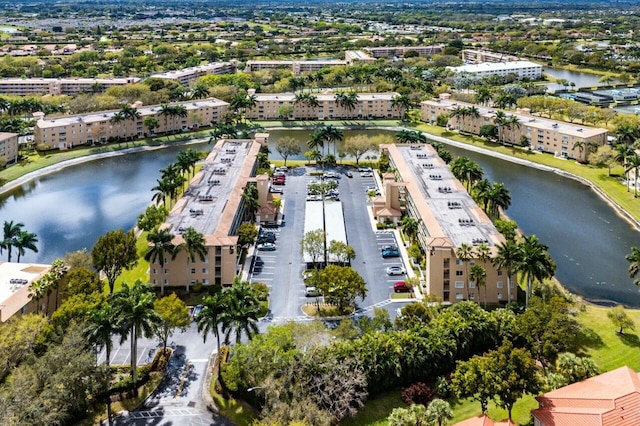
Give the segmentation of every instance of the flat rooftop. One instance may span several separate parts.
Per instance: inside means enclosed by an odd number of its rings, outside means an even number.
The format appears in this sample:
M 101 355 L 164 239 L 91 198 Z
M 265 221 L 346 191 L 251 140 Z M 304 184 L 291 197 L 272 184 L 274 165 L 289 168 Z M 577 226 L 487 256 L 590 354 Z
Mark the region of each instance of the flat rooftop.
M 296 94 L 289 92 L 283 93 L 275 93 L 271 94 L 267 93 L 256 93 L 255 95 L 258 102 L 273 101 L 294 102 Z M 362 101 L 385 100 L 390 101 L 400 94 L 394 92 L 388 93 L 357 93 L 358 100 Z M 335 93 L 323 93 L 313 94 L 320 102 L 335 101 Z
M 193 67 L 185 68 L 178 70 L 170 71 L 151 75 L 151 77 L 173 79 L 181 77 L 188 76 L 199 73 L 204 73 L 211 72 L 228 67 L 233 65 L 229 62 L 219 62 Z
M 249 180 L 260 144 L 252 140 L 228 140 L 222 139 L 214 147 L 204 163 L 200 171 L 195 175 L 186 191 L 171 211 L 163 227 L 169 229 L 172 234 L 179 235 L 190 227 L 203 234 L 208 245 L 223 244 L 228 244 L 229 230 L 237 211 L 244 188 Z
M 37 126 L 41 128 L 50 128 L 67 125 L 80 122 L 85 123 L 97 123 L 110 120 L 120 110 L 113 110 L 109 111 L 103 111 L 91 114 L 66 116 L 55 118 L 46 118 L 37 122 Z M 184 105 L 188 111 L 196 111 L 205 107 L 215 107 L 229 105 L 225 102 L 214 98 L 212 98 L 202 100 L 173 103 L 170 105 Z M 161 105 L 155 105 L 151 106 L 145 106 L 137 108 L 142 117 L 154 115 L 158 114 L 161 109 Z
M 50 265 L 7 262 L 0 261 L 0 322 L 4 321 L 13 315 L 30 301 L 28 288 L 30 283 L 38 279 L 49 270 Z
M 446 67 L 456 72 L 467 72 L 471 73 L 484 72 L 495 72 L 507 69 L 512 70 L 531 68 L 538 68 L 542 69 L 542 65 L 537 64 L 529 61 L 509 61 L 500 63 L 492 62 L 485 62 L 477 64 L 471 64 L 455 67 Z
M 474 245 L 484 243 L 490 246 L 495 245 L 504 240 L 485 213 L 480 209 L 459 181 L 454 177 L 449 168 L 440 158 L 430 145 L 385 145 L 393 159 L 398 171 L 402 177 L 407 191 L 418 208 L 422 219 L 431 238 L 448 238 L 456 248 L 463 243 Z
M 20 84 L 24 85 L 33 84 L 49 84 L 53 83 L 72 84 L 92 84 L 96 83 L 107 84 L 119 84 L 123 85 L 140 81 L 140 78 L 136 77 L 125 77 L 123 78 L 23 78 L 4 78 L 0 79 L 0 84 Z

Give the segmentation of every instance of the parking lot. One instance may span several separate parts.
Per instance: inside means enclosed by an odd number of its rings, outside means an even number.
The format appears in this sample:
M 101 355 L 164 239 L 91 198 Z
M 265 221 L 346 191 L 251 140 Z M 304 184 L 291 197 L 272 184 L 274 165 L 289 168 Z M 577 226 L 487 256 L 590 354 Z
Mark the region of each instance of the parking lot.
M 301 167 L 288 171 L 283 191 L 285 224 L 277 228 L 262 229 L 276 234 L 276 251 L 254 251 L 255 261 L 250 272 L 250 281 L 255 282 L 263 282 L 271 288 L 270 306 L 274 321 L 299 320 L 305 319 L 300 307 L 305 303 L 314 302 L 315 298 L 305 297 L 305 288 L 302 275 L 305 269 L 300 246 L 304 231 L 305 208 L 307 201 L 307 185 L 318 178 L 307 174 L 317 169 Z M 344 218 L 348 244 L 354 247 L 357 256 L 352 262 L 352 267 L 357 270 L 367 283 L 368 291 L 367 297 L 358 303 L 358 314 L 368 313 L 375 307 L 390 307 L 390 295 L 393 291 L 394 282 L 405 280 L 405 275 L 388 276 L 385 271 L 388 266 L 399 266 L 406 268 L 401 257 L 381 258 L 381 247 L 388 245 L 399 245 L 392 231 L 374 231 L 368 210 L 369 200 L 368 191 L 373 188 L 380 190 L 372 173 L 338 167 L 325 170 L 337 173 L 339 197 L 343 205 Z M 344 174 L 348 170 L 352 172 L 351 179 Z M 334 218 L 326 217 L 327 223 Z

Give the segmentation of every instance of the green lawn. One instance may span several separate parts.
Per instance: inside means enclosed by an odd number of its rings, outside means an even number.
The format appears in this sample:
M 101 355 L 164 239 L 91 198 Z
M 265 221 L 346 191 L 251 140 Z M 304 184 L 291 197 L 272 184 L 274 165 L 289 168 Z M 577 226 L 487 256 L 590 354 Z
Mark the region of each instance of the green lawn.
M 577 338 L 583 352 L 591 357 L 602 372 L 609 371 L 626 365 L 636 371 L 640 371 L 640 310 L 627 310 L 628 315 L 636 321 L 636 331 L 626 331 L 624 336 L 617 335 L 617 330 L 607 316 L 608 309 L 603 307 L 588 305 L 585 312 L 580 312 L 577 317 L 578 322 L 583 326 L 584 330 Z
M 384 393 L 368 401 L 363 408 L 359 410 L 358 414 L 353 418 L 347 419 L 339 423 L 343 426 L 387 426 L 386 419 L 394 408 L 399 407 L 406 407 L 406 404 L 402 401 L 399 390 Z
M 148 245 L 146 237 L 148 232 L 142 232 L 138 238 L 136 243 L 138 256 L 138 262 L 132 269 L 123 271 L 116 281 L 114 291 L 118 291 L 121 287 L 123 282 L 130 284 L 134 283 L 139 279 L 144 283 L 148 283 L 149 277 L 148 271 L 149 269 L 149 262 L 144 260 L 144 254 L 146 253 Z M 105 288 L 108 293 L 108 283 Z

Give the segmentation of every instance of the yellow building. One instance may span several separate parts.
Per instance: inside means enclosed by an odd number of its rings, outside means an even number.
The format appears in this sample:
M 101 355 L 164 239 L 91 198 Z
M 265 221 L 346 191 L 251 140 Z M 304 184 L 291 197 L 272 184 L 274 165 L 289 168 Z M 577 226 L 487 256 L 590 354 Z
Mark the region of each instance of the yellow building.
M 245 72 L 253 72 L 268 69 L 289 69 L 296 75 L 297 75 L 307 72 L 314 72 L 327 67 L 344 66 L 348 65 L 346 60 L 319 59 L 319 60 L 308 61 L 298 60 L 276 60 L 254 61 L 246 61 Z
M 475 64 L 487 62 L 504 62 L 517 61 L 518 57 L 505 54 L 485 50 L 463 49 L 461 53 L 462 60 L 466 63 L 475 63 Z
M 80 93 L 103 92 L 109 87 L 122 86 L 139 82 L 141 78 L 131 77 L 125 78 L 61 78 L 57 79 L 53 78 L 8 78 L 0 79 L 0 93 L 5 94 L 25 96 L 30 95 L 75 95 Z
M 30 284 L 42 278 L 50 270 L 50 265 L 24 263 L 6 262 L 0 261 L 0 323 L 4 322 L 13 316 L 18 316 L 29 313 L 42 312 L 48 315 L 54 311 L 55 305 L 52 301 L 55 297 L 56 290 L 52 291 L 44 299 L 37 301 L 31 299 L 29 288 Z
M 424 56 L 443 53 L 444 49 L 444 45 L 431 45 L 429 46 L 402 46 L 380 47 L 371 47 L 365 48 L 374 58 L 393 57 L 403 57 L 408 51 L 415 51 L 420 56 Z
M 456 303 L 463 300 L 484 301 L 491 303 L 506 303 L 509 299 L 516 300 L 517 290 L 514 283 L 508 289 L 506 273 L 493 267 L 490 261 L 484 262 L 478 259 L 476 248 L 482 244 L 488 245 L 492 257 L 496 255 L 498 245 L 504 242 L 504 238 L 495 228 L 488 216 L 477 205 L 430 145 L 393 145 L 381 145 L 381 152 L 389 157 L 390 170 L 394 170 L 395 179 L 385 175 L 384 186 L 390 210 L 401 210 L 419 222 L 417 239 L 426 256 L 425 286 L 428 294 L 438 297 L 444 302 Z M 469 272 L 474 264 L 482 265 L 486 271 L 486 282 L 481 290 L 469 277 Z M 474 247 L 474 253 L 470 262 L 464 262 L 456 257 L 456 250 L 464 243 Z
M 257 179 L 255 175 L 257 167 L 257 155 L 262 145 L 268 144 L 268 134 L 256 134 L 254 140 L 231 140 L 223 139 L 218 141 L 204 162 L 203 166 L 191 181 L 187 190 L 171 211 L 168 218 L 161 228 L 166 229 L 174 235 L 173 242 L 176 246 L 185 242 L 181 235 L 189 226 L 204 235 L 207 254 L 203 262 L 196 256 L 196 262 L 190 261 L 186 252 L 180 251 L 174 260 L 167 254 L 163 269 L 158 262 L 150 264 L 150 282 L 155 286 L 182 286 L 199 284 L 206 285 L 231 285 L 237 272 L 237 231 L 245 215 L 244 188 L 250 183 L 257 185 L 259 193 L 259 203 L 268 199 L 268 181 Z
M 154 130 L 154 134 L 160 134 L 170 132 L 191 130 L 203 126 L 215 125 L 223 120 L 227 111 L 228 103 L 212 98 L 204 100 L 181 102 L 170 105 L 183 105 L 187 112 L 186 116 L 181 117 L 165 114 L 162 105 L 148 106 L 144 107 L 138 102 L 133 105 L 141 116 L 134 120 L 128 119 L 116 122 L 111 120 L 118 111 L 114 110 L 81 115 L 65 116 L 47 119 L 42 112 L 33 114 L 37 121 L 34 130 L 34 141 L 38 147 L 48 149 L 66 149 L 81 145 L 107 142 L 120 139 L 136 139 L 149 136 L 151 133 L 144 123 L 145 118 L 151 116 L 158 120 L 158 128 Z
M 229 62 L 221 62 L 211 63 L 204 65 L 160 73 L 151 75 L 150 77 L 172 80 L 178 81 L 182 85 L 188 85 L 203 76 L 211 74 L 218 75 L 227 74 L 236 72 L 236 61 L 231 61 Z
M 314 107 L 304 102 L 295 102 L 297 96 L 293 93 L 255 93 L 256 105 L 246 111 L 246 117 L 253 120 L 296 119 L 316 119 L 320 120 L 347 119 L 367 119 L 400 118 L 400 112 L 397 107 L 393 107 L 393 99 L 400 95 L 396 93 L 357 93 L 358 103 L 351 109 L 346 108 L 336 102 L 336 93 L 324 93 L 312 94 L 317 100 L 320 106 Z M 281 107 L 291 107 L 291 115 L 283 117 Z
M 553 153 L 557 157 L 570 158 L 586 163 L 589 154 L 599 146 L 605 144 L 607 140 L 608 130 L 601 128 L 597 128 L 557 121 L 530 115 L 526 109 L 522 109 L 515 112 L 503 111 L 507 118 L 514 117 L 514 123 L 498 125 L 499 139 L 504 142 L 517 145 L 521 145 L 525 137 L 532 149 L 543 152 Z M 458 130 L 478 135 L 481 127 L 488 124 L 497 125 L 496 116 L 498 110 L 451 100 L 448 94 L 441 94 L 439 99 L 428 100 L 421 103 L 421 110 L 422 120 L 435 125 L 438 116 L 442 114 L 452 114 L 456 109 L 465 108 L 475 108 L 478 114 L 455 115 L 450 118 L 449 127 Z
M 3 162 L 6 164 L 16 163 L 18 156 L 18 149 L 19 145 L 18 140 L 18 134 L 10 133 L 0 132 L 0 166 Z

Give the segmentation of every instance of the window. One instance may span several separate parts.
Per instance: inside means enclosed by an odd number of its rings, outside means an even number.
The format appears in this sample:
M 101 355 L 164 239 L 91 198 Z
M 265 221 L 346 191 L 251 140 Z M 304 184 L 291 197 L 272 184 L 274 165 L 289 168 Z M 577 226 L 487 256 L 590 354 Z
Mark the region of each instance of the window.
M 170 271 L 166 268 L 162 271 L 165 271 L 162 273 L 166 274 Z
M 463 261 L 459 259 L 456 259 L 456 265 L 460 266 L 461 265 L 463 264 Z
M 498 292 L 497 295 L 497 299 L 500 300 L 502 299 L 502 293 Z
M 497 275 L 500 276 L 502 276 L 503 275 L 502 270 L 498 270 L 498 271 Z
M 196 273 L 196 268 L 191 268 L 191 273 L 194 274 Z
M 456 299 L 461 300 L 465 297 L 464 296 L 462 293 L 456 293 Z
M 202 271 L 203 274 L 208 274 L 208 268 L 203 268 Z
M 514 288 L 515 287 L 515 283 L 513 282 L 510 283 L 510 288 Z
M 164 285 L 168 285 L 169 284 L 168 279 L 164 279 Z
M 202 284 L 206 285 L 209 284 L 209 280 L 207 279 L 203 279 L 202 282 Z
M 207 264 L 208 262 L 209 264 L 209 258 L 207 257 L 205 257 L 203 263 Z
M 157 280 L 155 279 L 153 279 L 153 284 L 156 285 L 157 285 Z
M 456 271 L 456 276 L 463 276 L 463 271 Z
M 464 288 L 464 282 L 462 281 L 455 281 L 455 288 Z
M 470 288 L 474 288 L 476 287 L 475 282 L 471 281 L 469 282 L 469 286 Z
M 157 271 L 154 267 L 153 272 L 153 274 L 157 274 Z
M 475 293 L 470 293 L 469 296 L 470 299 L 473 300 L 475 299 Z
M 497 288 L 503 288 L 503 283 L 502 281 L 498 281 L 497 284 Z

